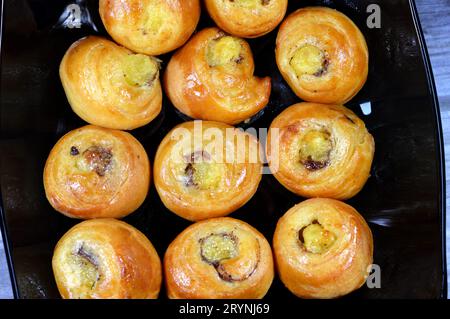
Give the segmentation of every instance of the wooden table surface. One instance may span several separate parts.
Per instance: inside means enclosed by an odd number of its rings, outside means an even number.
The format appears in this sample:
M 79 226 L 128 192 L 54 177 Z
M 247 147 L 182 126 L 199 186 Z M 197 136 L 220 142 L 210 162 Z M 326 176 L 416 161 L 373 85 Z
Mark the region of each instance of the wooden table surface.
M 447 187 L 447 212 L 450 211 L 450 125 L 450 26 L 450 0 L 416 0 L 417 5 L 431 60 L 439 98 L 443 126 L 446 155 L 446 171 L 449 172 L 446 177 Z M 6 265 L 2 243 L 0 241 L 0 298 L 11 298 L 12 294 L 10 285 L 8 269 Z M 447 219 L 447 264 L 450 264 L 450 215 Z

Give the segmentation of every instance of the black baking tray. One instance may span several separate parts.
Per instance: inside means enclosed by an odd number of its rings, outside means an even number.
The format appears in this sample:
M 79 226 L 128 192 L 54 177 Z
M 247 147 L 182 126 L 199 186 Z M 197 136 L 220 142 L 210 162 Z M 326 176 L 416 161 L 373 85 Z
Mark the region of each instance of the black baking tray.
M 361 29 L 367 40 L 370 53 L 369 80 L 361 92 L 347 105 L 363 119 L 376 140 L 376 153 L 370 179 L 361 193 L 349 201 L 367 220 L 373 232 L 375 245 L 374 262 L 381 267 L 381 289 L 362 288 L 345 298 L 445 298 L 447 293 L 445 254 L 445 196 L 443 147 L 439 108 L 429 61 L 414 2 L 406 0 L 376 1 L 372 0 L 350 1 L 296 1 L 290 0 L 289 13 L 302 6 L 323 5 L 338 9 L 349 16 Z M 0 155 L 1 223 L 14 294 L 18 298 L 59 298 L 51 270 L 51 259 L 54 246 L 60 237 L 78 221 L 69 219 L 54 211 L 45 198 L 42 180 L 43 167 L 50 149 L 64 133 L 86 124 L 71 111 L 58 76 L 58 68 L 63 55 L 72 42 L 91 33 L 107 36 L 98 15 L 98 1 L 30 0 L 5 0 L 3 6 L 1 57 Z M 285 189 L 271 175 L 265 175 L 255 196 L 243 207 L 230 216 L 249 222 L 261 231 L 270 241 L 277 221 L 290 207 L 302 200 Z M 257 76 L 271 76 L 273 89 L 269 105 L 250 125 L 257 128 L 268 127 L 273 118 L 289 105 L 300 101 L 287 86 L 277 69 L 274 55 L 275 31 L 265 36 L 249 41 L 254 52 Z M 162 258 L 169 243 L 190 223 L 169 212 L 163 205 L 153 186 L 141 209 L 124 219 L 148 235 Z M 150 124 L 131 133 L 143 143 L 152 161 L 160 141 L 171 128 L 183 121 L 166 98 L 162 114 Z M 295 298 L 276 278 L 266 298 L 273 301 L 288 301 Z M 68 4 L 78 3 L 81 9 L 82 28 L 69 28 L 68 15 L 63 13 Z M 369 29 L 366 24 L 368 5 L 374 3 L 381 7 L 381 29 Z M 199 29 L 213 24 L 203 9 Z M 165 67 L 171 55 L 161 56 Z M 164 287 L 160 298 L 165 298 Z M 364 113 L 360 105 L 366 105 Z

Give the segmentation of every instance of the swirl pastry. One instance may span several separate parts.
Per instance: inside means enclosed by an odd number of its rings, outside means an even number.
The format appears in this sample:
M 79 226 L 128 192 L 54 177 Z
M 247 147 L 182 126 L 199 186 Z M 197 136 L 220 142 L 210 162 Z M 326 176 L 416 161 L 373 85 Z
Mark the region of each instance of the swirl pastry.
M 225 31 L 236 36 L 248 38 L 253 38 L 265 35 L 274 29 L 282 20 L 286 13 L 288 0 L 205 0 L 206 7 L 210 15 L 219 27 Z
M 177 126 L 164 138 L 159 147 L 155 158 L 154 169 L 155 174 L 154 178 L 157 191 L 162 201 L 167 208 L 181 217 L 193 221 L 216 217 L 224 216 L 234 211 L 242 206 L 255 194 L 262 176 L 262 168 L 259 143 L 255 137 L 225 124 L 214 122 L 196 121 L 194 122 L 187 122 Z
M 258 299 L 264 297 L 271 285 L 274 275 L 274 269 L 271 249 L 269 244 L 262 234 L 246 223 L 232 218 L 216 218 L 193 224 L 181 233 L 169 246 L 164 257 L 164 267 L 168 297 L 172 299 Z
M 99 0 L 99 7 L 100 16 L 107 31 L 115 41 L 135 52 L 151 55 L 158 55 L 166 53 L 176 49 L 181 46 L 187 41 L 194 31 L 200 18 L 200 5 L 199 0 L 123 0 L 119 1 L 109 0 Z
M 162 106 L 162 91 L 159 79 L 159 62 L 154 58 L 140 54 L 134 54 L 130 51 L 108 40 L 93 36 L 89 36 L 74 43 L 67 51 L 60 65 L 60 77 L 69 102 L 74 112 L 88 123 L 114 129 L 130 130 L 148 124 L 160 113 Z
M 357 117 L 353 112 L 343 106 L 308 103 L 299 103 L 288 108 L 275 118 L 271 125 L 267 141 L 266 150 L 271 170 L 278 181 L 291 191 L 303 197 L 322 197 L 338 199 L 348 199 L 357 194 L 363 187 L 369 177 L 375 149 L 373 137 L 368 132 L 362 120 Z
M 124 217 L 137 209 L 145 199 L 149 188 L 150 176 L 150 165 L 146 152 L 140 143 L 129 133 L 92 126 L 86 126 L 70 132 L 61 138 L 53 148 L 47 160 L 44 171 L 44 185 L 47 198 L 54 209 L 69 217 L 83 219 L 109 217 L 116 218 Z
M 333 298 L 345 295 L 361 287 L 364 283 L 368 275 L 373 256 L 373 241 L 371 231 L 364 219 L 355 209 L 345 203 L 330 199 L 310 199 L 299 204 L 290 209 L 278 222 L 274 235 L 273 246 L 276 263 L 281 280 L 289 290 L 297 296 L 303 298 L 317 298 L 324 299 Z
M 69 230 L 60 240 L 55 249 L 52 262 L 53 270 L 58 289 L 61 295 L 65 299 L 154 299 L 158 297 L 162 280 L 161 262 L 157 253 L 150 241 L 139 231 L 126 223 L 113 219 L 96 219 L 82 222 Z
M 269 77 L 263 78 L 258 78 L 253 75 L 254 69 L 254 63 L 251 51 L 247 42 L 241 39 L 227 35 L 216 28 L 207 28 L 198 33 L 181 49 L 172 57 L 167 67 L 164 78 L 164 88 L 171 101 L 178 110 L 192 118 L 222 122 L 229 124 L 234 124 L 244 121 L 257 113 L 268 104 L 271 88 L 271 82 Z
M 358 93 L 365 83 L 368 75 L 368 48 L 363 35 L 356 25 L 345 15 L 335 10 L 322 7 L 310 7 L 294 11 L 281 25 L 276 42 L 276 60 L 281 73 L 295 94 L 306 101 L 327 104 L 343 104 L 350 100 Z

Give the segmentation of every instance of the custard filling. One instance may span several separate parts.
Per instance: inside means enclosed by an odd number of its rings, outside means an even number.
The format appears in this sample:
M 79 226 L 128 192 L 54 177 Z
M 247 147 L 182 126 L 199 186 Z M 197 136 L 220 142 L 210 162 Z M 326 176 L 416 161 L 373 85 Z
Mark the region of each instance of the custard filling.
M 212 265 L 217 265 L 224 260 L 233 258 L 237 256 L 238 254 L 236 239 L 232 234 L 213 234 L 200 240 L 201 248 L 201 255 L 204 261 Z
M 67 266 L 68 266 L 66 273 L 68 276 L 68 280 L 70 284 L 72 292 L 82 297 L 90 294 L 89 293 L 95 286 L 101 277 L 97 259 L 96 256 L 82 245 L 82 246 L 75 251 L 71 253 L 69 257 Z
M 211 67 L 220 66 L 227 66 L 240 63 L 242 60 L 242 47 L 241 43 L 239 39 L 231 36 L 224 36 L 217 39 L 212 40 L 209 44 L 207 50 L 206 58 L 208 63 Z
M 134 86 L 142 87 L 143 86 L 150 86 L 157 76 L 159 69 L 158 64 L 155 59 L 145 55 L 141 54 L 130 54 L 125 57 L 122 63 L 122 68 L 124 75 L 125 80 L 129 85 Z
M 311 224 L 299 231 L 299 238 L 304 248 L 309 252 L 315 254 L 321 254 L 325 252 L 333 245 L 336 240 L 336 237 L 331 231 L 327 230 L 321 225 L 316 222 Z
M 212 162 L 210 154 L 204 151 L 200 151 L 191 154 L 187 159 L 189 163 L 187 165 L 184 172 L 186 177 L 186 186 L 193 186 L 199 189 L 203 190 L 214 189 L 218 187 L 222 179 L 222 167 L 220 164 Z
M 317 170 L 325 167 L 329 164 L 331 149 L 332 151 L 332 143 L 330 133 L 326 131 L 320 130 L 312 130 L 303 135 L 300 140 L 299 153 L 300 159 L 300 163 L 304 165 L 306 169 L 311 170 Z
M 292 57 L 290 61 L 290 65 L 298 77 L 305 75 L 309 75 L 320 76 L 324 74 L 327 70 L 328 66 L 328 60 L 327 60 L 324 52 L 317 47 L 312 45 L 306 45 L 297 49 Z

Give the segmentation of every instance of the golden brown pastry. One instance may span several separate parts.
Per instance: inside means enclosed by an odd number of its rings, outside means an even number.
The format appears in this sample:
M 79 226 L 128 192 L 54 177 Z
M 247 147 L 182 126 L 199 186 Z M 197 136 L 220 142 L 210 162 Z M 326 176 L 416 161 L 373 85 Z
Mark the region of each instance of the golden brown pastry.
M 200 18 L 200 5 L 199 0 L 123 0 L 119 1 L 111 0 L 99 0 L 99 7 L 100 16 L 107 31 L 115 41 L 135 52 L 151 55 L 158 55 L 166 53 L 176 49 L 181 46 L 187 41 L 194 31 Z
M 206 7 L 210 15 L 219 27 L 225 31 L 236 36 L 247 38 L 255 38 L 266 34 L 273 30 L 282 20 L 286 13 L 288 0 L 205 0 Z
M 158 297 L 162 280 L 161 262 L 158 255 L 151 242 L 139 231 L 126 223 L 113 219 L 96 219 L 82 222 L 70 229 L 60 240 L 55 249 L 52 262 L 53 270 L 58 289 L 61 295 L 65 299 L 154 299 Z
M 162 201 L 167 208 L 181 217 L 193 221 L 228 215 L 244 205 L 255 193 L 261 180 L 262 168 L 259 143 L 255 137 L 231 126 L 216 122 L 197 121 L 193 122 L 187 122 L 177 126 L 163 139 L 156 154 L 154 166 L 156 188 Z
M 159 76 L 159 62 L 154 58 L 140 54 L 134 54 L 130 51 L 108 40 L 99 37 L 89 36 L 74 43 L 67 51 L 60 65 L 60 77 L 69 102 L 74 112 L 88 123 L 108 128 L 130 130 L 148 124 L 160 113 L 162 106 L 162 91 Z
M 369 272 L 369 267 L 372 263 L 373 249 L 373 241 L 371 231 L 364 219 L 354 208 L 340 201 L 329 199 L 310 199 L 299 204 L 290 209 L 279 221 L 274 234 L 273 247 L 278 272 L 282 281 L 287 288 L 298 297 L 323 299 L 334 298 L 345 295 L 359 288 L 364 284 Z
M 374 140 L 366 128 L 363 121 L 356 116 L 353 112 L 343 106 L 308 103 L 300 103 L 290 106 L 275 118 L 270 127 L 267 141 L 266 150 L 271 170 L 278 181 L 291 191 L 304 197 L 322 197 L 338 199 L 348 199 L 357 194 L 363 187 L 369 177 L 375 149 Z
M 150 166 L 148 157 L 142 145 L 129 133 L 89 125 L 72 131 L 61 138 L 53 148 L 47 160 L 44 171 L 44 185 L 47 198 L 54 209 L 69 217 L 83 219 L 108 217 L 117 218 L 123 217 L 135 211 L 145 200 L 149 188 L 150 176 Z
M 343 104 L 350 100 L 358 93 L 365 83 L 368 75 L 368 48 L 363 35 L 356 25 L 345 15 L 335 10 L 322 7 L 310 7 L 296 10 L 281 24 L 276 43 L 276 58 L 279 70 L 291 88 L 298 96 L 306 101 L 327 104 Z
M 253 75 L 254 69 L 254 63 L 251 51 L 247 42 L 241 39 L 227 35 L 223 32 L 216 28 L 207 28 L 198 33 L 181 49 L 172 57 L 167 67 L 164 77 L 164 85 L 166 93 L 176 108 L 183 113 L 193 118 L 198 119 L 216 121 L 231 124 L 239 123 L 253 116 L 266 106 L 269 100 L 271 85 L 270 77 L 258 78 Z
M 264 236 L 251 226 L 239 220 L 230 218 L 216 218 L 193 224 L 181 233 L 169 246 L 164 257 L 164 267 L 168 297 L 172 299 L 258 299 L 264 297 L 271 285 L 274 275 L 274 269 L 271 248 Z

